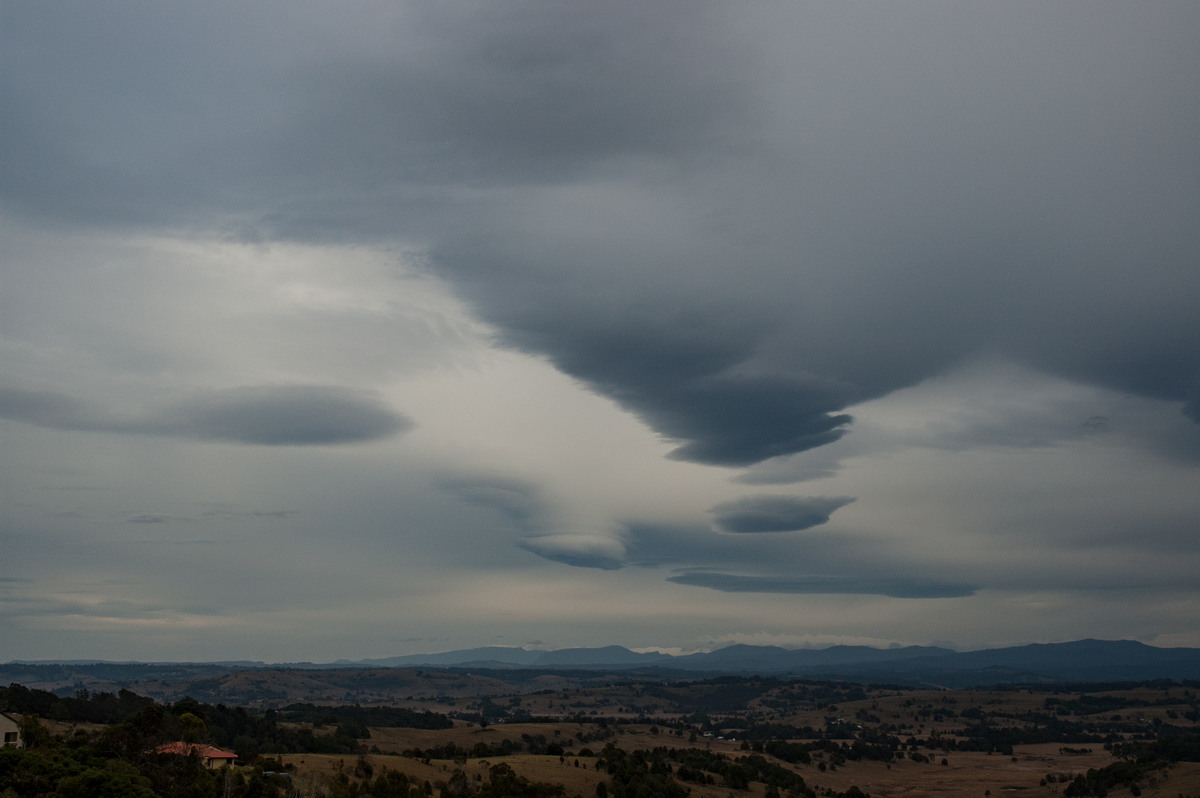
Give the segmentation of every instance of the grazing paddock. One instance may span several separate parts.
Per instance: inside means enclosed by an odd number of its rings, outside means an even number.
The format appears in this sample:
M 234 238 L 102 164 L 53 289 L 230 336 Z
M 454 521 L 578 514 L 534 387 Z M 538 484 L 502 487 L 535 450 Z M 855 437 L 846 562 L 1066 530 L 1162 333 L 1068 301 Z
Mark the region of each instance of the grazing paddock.
M 582 748 L 598 755 L 609 742 L 625 750 L 697 747 L 735 759 L 748 753 L 739 741 L 702 738 L 692 744 L 665 728 L 652 733 L 649 725 L 626 726 L 602 741 L 579 742 L 606 732 L 598 725 L 582 723 L 504 724 L 482 728 L 463 724 L 447 730 L 372 728 L 368 746 L 381 752 L 361 756 L 375 774 L 385 768 L 404 773 L 419 784 L 427 781 L 437 789 L 459 770 L 473 783 L 486 781 L 490 767 L 504 762 L 525 779 L 565 785 L 567 795 L 591 798 L 607 774 L 596 767 L 598 757 L 578 754 Z M 875 798 L 941 796 L 948 798 L 1016 795 L 1037 798 L 1060 796 L 1073 777 L 1113 762 L 1112 756 L 1099 745 L 1086 749 L 1049 743 L 1015 746 L 1012 755 L 969 751 L 938 752 L 925 750 L 927 763 L 904 757 L 891 761 L 847 761 L 835 766 L 821 754 L 806 766 L 776 762 L 801 776 L 819 795 L 830 789 L 840 794 L 854 785 Z M 401 751 L 415 749 L 430 750 L 450 744 L 468 750 L 481 741 L 493 746 L 505 739 L 519 744 L 531 739 L 556 741 L 564 747 L 563 755 L 520 754 L 447 759 L 400 756 Z M 1180 763 L 1147 778 L 1141 785 L 1143 798 L 1200 798 L 1200 763 Z M 297 777 L 330 778 L 340 771 L 351 777 L 363 776 L 359 756 L 284 755 L 283 760 L 296 768 Z M 734 790 L 717 779 L 714 785 L 686 782 L 693 798 L 727 798 L 731 795 L 758 798 L 766 793 L 766 785 L 754 781 L 745 789 Z M 1129 790 L 1116 788 L 1109 795 L 1129 794 Z

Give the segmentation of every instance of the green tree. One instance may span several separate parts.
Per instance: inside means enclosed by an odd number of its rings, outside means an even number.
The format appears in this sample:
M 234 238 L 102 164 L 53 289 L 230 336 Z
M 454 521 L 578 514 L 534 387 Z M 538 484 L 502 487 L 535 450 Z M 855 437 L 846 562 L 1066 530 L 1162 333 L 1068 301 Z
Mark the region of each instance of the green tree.
M 23 714 L 18 724 L 20 736 L 24 746 L 28 748 L 40 748 L 50 744 L 51 736 L 49 732 L 41 723 L 37 715 L 31 714 Z
M 66 777 L 60 781 L 54 795 L 58 798 L 157 798 L 147 779 L 139 773 L 135 767 L 121 760 L 107 760 L 102 767 L 91 767 L 76 775 Z
M 203 719 L 191 712 L 184 712 L 178 719 L 182 737 L 185 741 L 194 742 L 201 739 L 207 731 L 207 727 Z

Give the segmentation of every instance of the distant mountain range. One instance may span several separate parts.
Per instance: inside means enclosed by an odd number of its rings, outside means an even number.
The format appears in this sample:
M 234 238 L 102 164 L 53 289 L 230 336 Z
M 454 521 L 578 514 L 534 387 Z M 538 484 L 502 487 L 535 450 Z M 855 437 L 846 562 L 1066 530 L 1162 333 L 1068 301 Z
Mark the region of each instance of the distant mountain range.
M 619 646 L 538 650 L 510 647 L 486 647 L 436 653 L 318 664 L 306 663 L 269 664 L 260 662 L 182 663 L 121 663 L 90 661 L 12 662 L 0 666 L 0 683 L 73 679 L 75 674 L 107 679 L 172 679 L 264 668 L 298 670 L 388 668 L 468 669 L 474 671 L 556 671 L 599 672 L 664 679 L 701 678 L 725 675 L 758 675 L 902 685 L 961 688 L 1020 683 L 1148 681 L 1153 679 L 1200 680 L 1200 648 L 1156 648 L 1133 641 L 1083 640 L 1065 643 L 1042 644 L 964 652 L 935 647 L 913 646 L 881 649 L 862 646 L 837 646 L 821 649 L 789 649 L 772 646 L 733 645 L 710 652 L 676 656 L 662 653 L 641 653 Z
M 715 651 L 678 656 L 656 652 L 640 653 L 614 645 L 595 648 L 574 648 L 551 650 L 531 650 L 515 647 L 485 647 L 430 654 L 411 655 L 353 661 L 339 660 L 333 666 L 520 668 L 577 668 L 581 669 L 644 668 L 662 668 L 709 672 L 758 674 L 781 673 L 814 667 L 902 661 L 926 657 L 938 657 L 955 654 L 951 649 L 915 646 L 886 649 L 857 646 L 837 646 L 824 649 L 789 649 L 772 646 L 732 645 Z
M 1200 680 L 1200 648 L 1157 648 L 1133 641 L 1088 640 L 963 652 L 937 647 L 913 646 L 881 649 L 862 646 L 837 646 L 821 649 L 789 649 L 772 646 L 733 645 L 711 652 L 676 656 L 662 653 L 639 653 L 620 646 L 540 651 L 514 647 L 485 647 L 438 653 L 332 663 L 333 667 L 421 667 L 491 669 L 557 669 L 683 672 L 710 675 L 766 675 L 842 679 L 903 684 L 922 683 L 958 687 L 1005 683 L 1141 681 L 1153 679 Z

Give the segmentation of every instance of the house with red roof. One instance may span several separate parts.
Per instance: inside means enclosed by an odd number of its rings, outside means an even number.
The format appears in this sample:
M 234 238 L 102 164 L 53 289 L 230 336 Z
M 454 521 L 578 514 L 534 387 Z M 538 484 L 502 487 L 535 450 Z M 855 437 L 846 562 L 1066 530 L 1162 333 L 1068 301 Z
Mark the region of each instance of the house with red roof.
M 152 752 L 156 754 L 186 756 L 197 755 L 204 763 L 210 769 L 234 764 L 237 754 L 205 744 L 177 741 L 158 746 Z

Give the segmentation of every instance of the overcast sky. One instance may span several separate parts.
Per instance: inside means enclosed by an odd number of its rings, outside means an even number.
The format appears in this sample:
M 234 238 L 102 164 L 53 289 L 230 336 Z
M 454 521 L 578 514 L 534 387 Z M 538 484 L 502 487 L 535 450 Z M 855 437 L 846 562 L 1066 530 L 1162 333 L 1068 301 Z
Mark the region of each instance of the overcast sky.
M 965 648 L 1098 637 L 1200 647 L 1200 4 L 1188 2 L 370 2 L 0 2 L 0 658 L 335 660 L 495 645 L 701 650 L 736 642 L 787 645 L 934 643 Z

